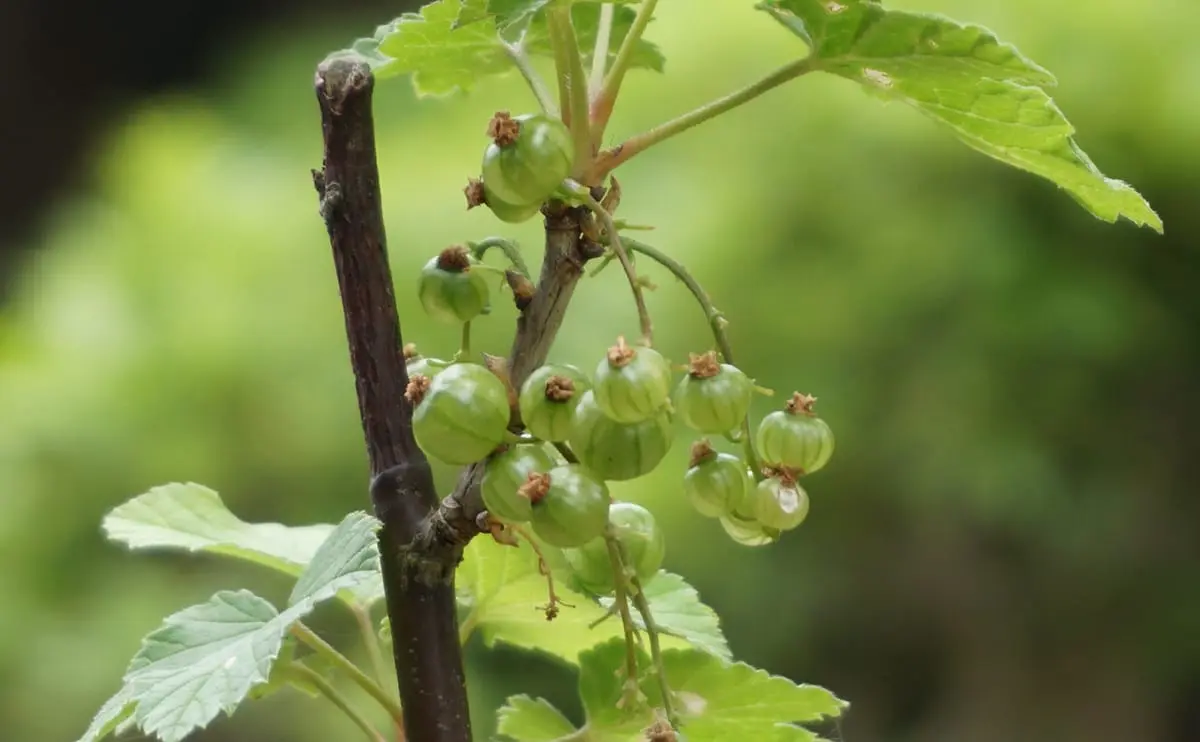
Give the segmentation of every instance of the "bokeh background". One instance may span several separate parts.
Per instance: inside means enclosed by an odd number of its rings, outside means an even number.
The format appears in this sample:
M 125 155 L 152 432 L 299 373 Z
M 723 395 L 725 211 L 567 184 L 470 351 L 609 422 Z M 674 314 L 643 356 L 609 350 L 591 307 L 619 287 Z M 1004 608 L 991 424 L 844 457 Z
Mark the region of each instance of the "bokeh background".
M 808 483 L 814 506 L 806 525 L 772 549 L 742 548 L 687 507 L 678 491 L 689 439 L 683 434 L 662 469 L 616 492 L 652 504 L 668 532 L 667 568 L 686 574 L 719 612 L 736 655 L 779 674 L 828 686 L 854 704 L 841 732 L 846 742 L 1194 742 L 1200 738 L 1200 501 L 1194 465 L 1200 452 L 1200 135 L 1199 4 L 1177 0 L 1075 4 L 1020 0 L 925 0 L 892 5 L 938 11 L 988 25 L 1060 76 L 1058 98 L 1100 168 L 1139 187 L 1165 218 L 1167 235 L 1097 222 L 1051 185 L 992 163 L 901 106 L 882 106 L 842 80 L 807 78 L 663 146 L 624 169 L 624 217 L 658 227 L 651 240 L 687 262 L 728 315 L 740 364 L 769 388 L 814 392 L 839 438 L 835 460 Z M 129 4 L 129 8 L 15 0 L 4 3 L 0 49 L 7 58 L 0 257 L 0 738 L 23 742 L 75 740 L 158 618 L 223 588 L 247 585 L 276 597 L 288 588 L 272 575 L 211 560 L 131 555 L 102 541 L 97 525 L 106 510 L 158 483 L 193 480 L 212 486 L 246 520 L 332 521 L 365 504 L 365 463 L 331 262 L 307 169 L 320 163 L 320 134 L 311 81 L 315 61 L 412 4 L 374 2 L 334 14 L 314 2 Z M 455 99 L 415 102 L 405 80 L 377 90 L 380 160 L 392 257 L 406 338 L 435 356 L 452 354 L 457 336 L 425 321 L 410 288 L 420 264 L 445 245 L 498 233 L 517 237 L 535 262 L 540 251 L 537 222 L 511 229 L 481 210 L 464 213 L 461 186 L 477 168 L 489 113 L 534 105 L 514 75 Z M 611 134 L 628 135 L 731 89 L 801 52 L 798 42 L 746 3 L 665 2 L 650 34 L 668 56 L 667 76 L 633 73 Z M 354 733 L 340 717 L 294 693 L 265 700 L 196 736 L 207 742 L 340 739 Z M 569 671 L 537 659 L 471 646 L 469 658 L 480 739 L 504 694 L 542 692 L 574 712 Z M 585 283 L 552 357 L 591 366 L 615 335 L 637 330 L 619 270 Z M 686 294 L 667 274 L 653 272 L 660 288 L 649 297 L 663 351 L 678 358 L 707 344 L 706 327 Z M 502 305 L 477 331 L 483 350 L 507 350 L 513 311 Z M 352 622 L 332 608 L 317 620 L 338 641 L 353 638 Z

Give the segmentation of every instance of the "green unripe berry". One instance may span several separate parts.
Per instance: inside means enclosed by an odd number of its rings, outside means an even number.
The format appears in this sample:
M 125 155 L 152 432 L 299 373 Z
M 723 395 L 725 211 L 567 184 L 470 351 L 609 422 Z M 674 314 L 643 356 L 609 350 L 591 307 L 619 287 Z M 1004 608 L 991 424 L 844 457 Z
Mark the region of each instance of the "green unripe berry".
M 763 525 L 752 519 L 746 519 L 734 513 L 731 513 L 720 517 L 719 521 L 728 536 L 736 543 L 746 546 L 754 547 L 763 546 L 773 543 L 777 538 L 767 532 Z
M 809 499 L 807 494 L 786 471 L 767 478 L 758 483 L 753 498 L 754 511 L 756 519 L 763 527 L 784 531 L 796 528 L 806 519 L 809 509 Z
M 473 269 L 478 263 L 462 246 L 455 246 L 446 249 L 429 261 L 421 271 L 418 284 L 418 296 L 423 308 L 430 317 L 443 323 L 461 323 L 470 321 L 481 314 L 490 313 L 490 293 L 486 280 L 480 271 Z
M 543 444 L 512 446 L 490 458 L 487 463 L 481 485 L 481 492 L 484 504 L 490 514 L 502 520 L 513 522 L 526 522 L 532 518 L 531 504 L 528 498 L 519 494 L 519 490 L 526 482 L 530 474 L 550 472 L 558 463 Z
M 700 355 L 692 354 L 688 374 L 680 381 L 675 394 L 675 409 L 684 424 L 702 433 L 713 434 L 724 434 L 741 426 L 749 410 L 754 388 L 753 382 L 741 370 L 730 364 L 719 364 L 715 352 Z
M 795 392 L 783 410 L 770 413 L 759 424 L 756 435 L 757 448 L 764 462 L 773 467 L 790 469 L 802 474 L 810 474 L 822 468 L 829 461 L 834 449 L 834 438 L 830 427 L 812 411 L 815 398 Z
M 548 472 L 531 474 L 519 492 L 531 501 L 531 522 L 535 534 L 546 543 L 559 548 L 578 547 L 603 534 L 607 521 L 610 496 L 605 483 L 581 465 L 569 464 L 555 467 Z
M 525 222 L 540 213 L 542 202 L 537 202 L 521 205 L 515 205 L 504 201 L 493 195 L 487 198 L 486 204 L 496 217 L 505 223 L 516 224 Z M 487 187 L 485 182 L 484 187 L 486 192 Z
M 518 207 L 544 203 L 570 173 L 574 159 L 574 147 L 571 134 L 561 120 L 540 113 L 523 115 L 513 118 L 506 112 L 498 112 L 489 123 L 488 134 L 493 140 L 484 153 L 482 164 L 482 174 L 486 201 L 494 200 Z
M 414 404 L 413 431 L 417 442 L 426 454 L 452 465 L 467 465 L 484 459 L 505 440 L 510 414 L 508 395 L 505 386 L 495 375 L 482 366 L 468 363 L 455 363 L 431 379 L 423 376 L 411 376 L 406 396 Z
M 534 436 L 542 440 L 553 442 L 565 441 L 570 437 L 574 412 L 580 398 L 589 388 L 588 380 L 578 368 L 565 365 L 546 365 L 535 370 L 522 385 L 519 396 L 519 404 L 522 420 L 527 430 Z
M 639 505 L 627 502 L 613 502 L 609 508 L 608 521 L 629 562 L 624 566 L 632 571 L 642 585 L 657 574 L 665 555 L 665 541 L 662 532 L 650 511 Z M 579 584 L 596 595 L 609 595 L 616 588 L 607 538 L 601 536 L 576 549 L 565 549 L 563 554 Z
M 739 458 L 730 454 L 715 452 L 707 440 L 699 440 L 692 446 L 691 462 L 683 480 L 683 489 L 692 507 L 703 516 L 717 518 L 733 512 L 743 506 L 754 487 L 753 479 L 744 462 Z
M 668 406 L 671 389 L 671 370 L 669 364 L 657 351 L 647 347 L 634 348 L 627 345 L 624 338 L 618 338 L 617 343 L 608 350 L 605 358 L 599 364 L 595 373 L 594 389 L 597 403 L 604 414 L 613 420 L 622 423 L 637 423 L 657 416 Z
M 653 418 L 630 424 L 623 424 L 605 416 L 596 403 L 595 389 L 583 394 L 575 410 L 569 442 L 580 461 L 604 480 L 615 481 L 629 480 L 645 475 L 657 467 L 669 450 L 674 438 L 669 416 L 664 412 Z

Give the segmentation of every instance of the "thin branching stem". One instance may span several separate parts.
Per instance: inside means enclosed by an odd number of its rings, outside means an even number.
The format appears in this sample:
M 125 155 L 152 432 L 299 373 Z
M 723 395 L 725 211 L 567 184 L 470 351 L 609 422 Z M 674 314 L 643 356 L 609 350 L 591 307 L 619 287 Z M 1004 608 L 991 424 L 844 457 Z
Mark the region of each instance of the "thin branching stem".
M 620 165 L 649 148 L 730 110 L 744 104 L 770 90 L 814 70 L 815 66 L 811 58 L 804 58 L 778 68 L 754 83 L 631 138 L 611 149 L 602 151 L 596 159 L 594 168 L 589 180 L 599 180 Z
M 489 237 L 479 241 L 467 243 L 472 256 L 481 262 L 486 254 L 490 249 L 499 249 L 514 268 L 527 278 L 530 278 L 530 273 L 517 244 L 503 237 Z
M 350 705 L 347 699 L 330 683 L 316 671 L 302 664 L 295 663 L 288 666 L 287 673 L 313 687 L 351 720 L 366 736 L 370 742 L 386 742 L 385 738 L 360 712 Z
M 633 602 L 640 615 L 648 636 L 652 661 L 662 697 L 662 708 L 672 726 L 678 729 L 679 723 L 674 710 L 672 696 L 665 670 L 659 637 L 661 630 L 655 622 L 649 603 L 645 596 L 640 582 L 635 574 L 629 577 L 633 592 Z
M 569 464 L 579 464 L 579 458 L 567 442 L 554 442 L 553 444 L 556 449 Z
M 467 321 L 462 323 L 460 347 L 455 359 L 461 361 L 466 361 L 469 359 L 471 350 L 471 322 Z
M 614 602 L 622 621 L 626 650 L 626 670 L 625 699 L 632 700 L 640 692 L 637 685 L 638 669 L 636 629 L 629 606 L 629 599 L 627 587 L 627 580 L 619 542 L 610 526 L 605 535 L 615 587 Z
M 554 580 L 551 568 L 540 546 L 528 529 L 518 524 L 509 524 L 509 529 L 515 534 L 526 541 L 534 552 L 538 561 L 539 573 L 547 579 L 548 603 L 543 607 L 548 622 L 552 620 L 558 615 L 560 605 L 570 607 L 574 607 L 560 600 L 556 592 Z
M 643 288 L 632 262 L 627 252 L 611 215 L 591 194 L 588 188 L 573 182 L 567 184 L 567 189 L 584 203 L 595 215 L 607 233 L 610 246 L 625 272 L 635 299 L 642 335 L 642 342 L 649 347 L 653 345 L 653 324 L 644 299 Z
M 544 112 L 548 115 L 556 117 L 560 115 L 558 106 L 545 83 L 534 67 L 522 44 L 516 44 L 502 43 L 502 47 L 524 79 Z
M 624 242 L 629 251 L 642 254 L 663 266 L 684 284 L 692 294 L 704 312 L 718 349 L 725 363 L 734 364 L 732 348 L 728 336 L 727 329 L 728 323 L 723 314 L 716 308 L 707 292 L 683 265 L 665 253 L 643 242 L 630 238 L 624 238 Z M 751 469 L 756 480 L 761 481 L 764 477 L 752 439 L 749 417 L 742 420 L 741 437 L 746 463 Z
M 397 725 L 403 727 L 403 712 L 399 704 L 377 683 L 335 648 L 302 623 L 296 623 L 291 628 L 291 635 L 328 661 L 375 700 L 386 710 Z

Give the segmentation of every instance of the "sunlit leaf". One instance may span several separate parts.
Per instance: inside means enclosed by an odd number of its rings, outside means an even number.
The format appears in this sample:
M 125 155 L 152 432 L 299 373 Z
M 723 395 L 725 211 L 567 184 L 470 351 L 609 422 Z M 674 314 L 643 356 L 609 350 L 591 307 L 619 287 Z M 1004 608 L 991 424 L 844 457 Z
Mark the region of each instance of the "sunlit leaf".
M 674 706 L 690 742 L 722 742 L 733 739 L 755 739 L 785 741 L 818 739 L 815 734 L 797 725 L 821 721 L 840 716 L 848 705 L 825 689 L 810 685 L 801 685 L 742 663 L 731 663 L 704 652 L 693 650 L 670 650 L 663 653 L 663 663 Z M 588 738 L 613 742 L 633 742 L 645 739 L 643 731 L 654 719 L 650 709 L 660 706 L 661 696 L 656 678 L 647 672 L 650 660 L 641 650 L 637 651 L 642 690 L 648 700 L 646 707 L 635 709 L 620 707 L 626 652 L 621 641 L 613 641 L 582 654 L 580 661 L 580 694 L 587 717 Z
M 575 728 L 563 715 L 548 702 L 542 699 L 534 699 L 524 695 L 509 697 L 504 706 L 499 709 L 498 716 L 497 733 L 518 742 L 553 742 L 574 732 Z
M 536 558 L 528 544 L 522 543 L 519 547 L 503 546 L 487 538 L 476 538 L 466 549 L 456 577 L 459 601 L 466 610 L 463 625 L 480 633 L 488 647 L 498 642 L 549 654 L 572 664 L 578 663 L 579 652 L 624 633 L 619 618 L 607 617 L 606 610 L 589 597 L 556 582 L 556 595 L 565 603 L 552 621 L 547 621 L 544 609 L 548 601 L 547 579 L 539 573 Z M 663 645 L 681 648 L 691 646 L 685 639 L 663 635 Z
M 724 659 L 731 659 L 731 653 L 720 626 L 719 617 L 713 609 L 701 602 L 697 591 L 680 576 L 666 571 L 661 571 L 643 586 L 655 623 L 662 631 L 686 640 L 692 645 Z M 641 616 L 635 612 L 634 619 L 639 628 L 645 628 Z M 600 601 L 606 608 L 612 605 L 613 599 L 605 598 Z

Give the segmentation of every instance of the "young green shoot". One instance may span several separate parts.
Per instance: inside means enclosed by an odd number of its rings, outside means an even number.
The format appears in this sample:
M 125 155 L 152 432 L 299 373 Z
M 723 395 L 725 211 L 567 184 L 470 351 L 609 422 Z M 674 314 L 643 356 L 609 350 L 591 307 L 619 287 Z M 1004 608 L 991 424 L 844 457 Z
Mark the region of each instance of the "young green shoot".
M 782 66 L 754 83 L 635 136 L 610 149 L 601 151 L 597 157 L 588 179 L 598 181 L 617 167 L 649 148 L 742 105 L 779 86 L 814 70 L 814 63 L 807 57 Z
M 626 74 L 631 66 L 636 48 L 651 20 L 657 4 L 657 0 L 643 0 L 631 27 L 627 33 L 603 82 L 592 102 L 590 117 L 593 129 L 593 140 L 597 148 L 602 140 Z

